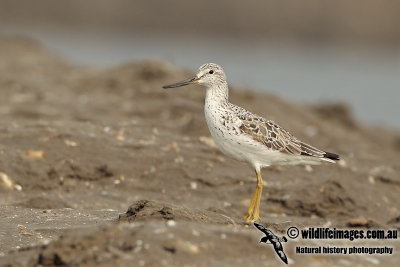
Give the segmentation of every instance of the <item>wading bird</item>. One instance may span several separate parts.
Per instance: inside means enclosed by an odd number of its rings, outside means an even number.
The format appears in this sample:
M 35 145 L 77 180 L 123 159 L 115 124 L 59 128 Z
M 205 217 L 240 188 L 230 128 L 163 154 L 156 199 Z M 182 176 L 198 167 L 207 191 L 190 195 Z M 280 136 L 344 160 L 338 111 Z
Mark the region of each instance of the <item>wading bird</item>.
M 244 218 L 246 221 L 253 222 L 260 219 L 259 211 L 261 195 L 263 184 L 261 173 L 261 168 L 276 165 L 317 164 L 321 162 L 333 162 L 340 159 L 338 155 L 318 149 L 299 140 L 293 136 L 287 131 L 272 121 L 252 113 L 239 106 L 233 104 L 228 101 L 228 87 L 225 74 L 223 70 L 219 65 L 212 63 L 208 63 L 201 66 L 195 76 L 187 80 L 164 86 L 165 89 L 178 87 L 193 84 L 199 84 L 206 87 L 205 105 L 204 109 L 206 121 L 211 134 L 218 148 L 225 154 L 238 160 L 250 163 L 255 170 L 257 177 L 257 185 L 247 214 Z

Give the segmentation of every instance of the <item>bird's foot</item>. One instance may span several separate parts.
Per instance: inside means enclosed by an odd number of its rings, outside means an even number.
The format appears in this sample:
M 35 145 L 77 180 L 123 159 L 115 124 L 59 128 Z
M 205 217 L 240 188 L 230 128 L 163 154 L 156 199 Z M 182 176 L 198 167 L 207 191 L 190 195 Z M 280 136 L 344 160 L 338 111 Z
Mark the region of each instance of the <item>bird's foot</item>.
M 247 215 L 242 218 L 248 222 L 251 222 L 252 223 L 256 221 L 261 221 L 261 219 L 259 215 L 258 214 L 250 213 L 252 214 L 248 213 Z

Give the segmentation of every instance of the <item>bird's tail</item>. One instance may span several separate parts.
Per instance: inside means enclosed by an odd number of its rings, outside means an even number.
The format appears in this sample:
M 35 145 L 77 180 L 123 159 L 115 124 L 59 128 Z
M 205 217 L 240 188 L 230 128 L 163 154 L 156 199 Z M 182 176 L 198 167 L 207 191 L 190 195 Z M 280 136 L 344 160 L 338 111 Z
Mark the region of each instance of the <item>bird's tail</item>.
M 335 160 L 340 160 L 340 156 L 337 154 L 336 154 L 329 152 L 325 152 L 323 155 L 323 157 L 328 159 Z

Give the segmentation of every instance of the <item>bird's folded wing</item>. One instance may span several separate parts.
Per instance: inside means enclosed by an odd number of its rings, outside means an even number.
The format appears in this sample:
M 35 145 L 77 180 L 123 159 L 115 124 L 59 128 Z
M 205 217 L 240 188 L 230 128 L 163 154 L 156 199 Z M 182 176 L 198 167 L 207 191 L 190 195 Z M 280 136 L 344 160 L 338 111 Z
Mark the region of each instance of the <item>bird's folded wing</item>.
M 251 116 L 245 116 L 239 117 L 242 121 L 240 128 L 241 132 L 250 136 L 254 140 L 264 145 L 269 149 L 274 151 L 285 152 L 289 154 L 296 155 L 303 155 L 324 158 L 325 152 L 302 142 L 293 136 L 287 131 L 272 121 L 263 119 L 265 118 L 254 115 Z

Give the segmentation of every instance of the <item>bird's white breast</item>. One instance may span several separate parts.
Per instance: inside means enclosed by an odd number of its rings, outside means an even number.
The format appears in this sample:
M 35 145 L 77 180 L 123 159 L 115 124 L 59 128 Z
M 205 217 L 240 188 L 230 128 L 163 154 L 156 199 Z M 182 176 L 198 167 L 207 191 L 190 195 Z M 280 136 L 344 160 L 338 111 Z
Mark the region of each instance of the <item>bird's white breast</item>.
M 229 114 L 229 111 L 226 106 L 217 99 L 212 98 L 209 94 L 206 95 L 205 106 L 204 111 L 207 124 L 210 132 L 216 144 L 221 151 L 225 154 L 238 160 L 245 161 L 249 160 L 245 157 L 248 153 L 243 145 L 248 141 L 242 137 L 238 128 L 241 125 L 235 125 L 241 121 L 237 120 L 235 123 L 235 117 Z

